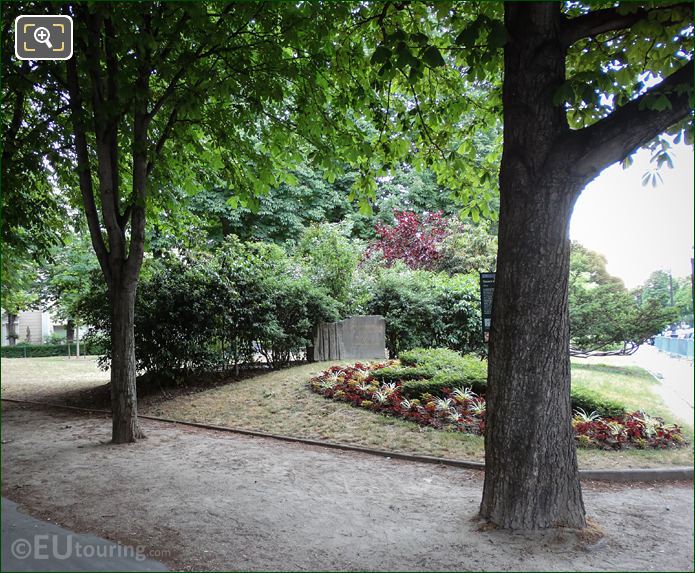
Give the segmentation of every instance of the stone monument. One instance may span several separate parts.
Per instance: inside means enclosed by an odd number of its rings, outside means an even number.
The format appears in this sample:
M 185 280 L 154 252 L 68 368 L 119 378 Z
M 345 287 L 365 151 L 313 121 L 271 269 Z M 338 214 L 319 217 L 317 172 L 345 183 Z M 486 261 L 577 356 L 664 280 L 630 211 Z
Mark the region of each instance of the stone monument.
M 330 323 L 319 323 L 314 330 L 313 361 L 321 361 L 355 359 L 382 359 L 386 358 L 385 339 L 385 319 L 378 315 L 350 317 L 342 321 Z

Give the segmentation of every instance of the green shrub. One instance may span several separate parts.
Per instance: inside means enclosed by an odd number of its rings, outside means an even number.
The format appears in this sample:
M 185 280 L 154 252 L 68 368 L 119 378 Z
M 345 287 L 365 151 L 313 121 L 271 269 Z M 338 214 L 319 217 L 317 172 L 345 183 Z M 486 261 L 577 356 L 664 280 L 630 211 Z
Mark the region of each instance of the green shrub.
M 374 371 L 373 377 L 385 383 L 391 382 L 424 379 L 427 379 L 433 377 L 435 373 L 432 369 L 420 366 L 414 367 L 388 367 Z
M 449 276 L 445 274 L 421 270 L 414 271 L 398 263 L 391 268 L 374 268 L 371 277 L 360 283 L 360 288 L 369 290 L 368 301 L 364 303 L 361 313 L 383 315 L 386 323 L 386 344 L 391 357 L 399 356 L 404 351 L 428 345 L 453 349 L 464 353 L 482 350 L 479 304 L 479 293 L 477 277 L 466 275 Z
M 39 345 L 21 344 L 13 346 L 5 346 L 0 349 L 0 356 L 3 358 L 26 358 L 46 357 L 75 355 L 76 347 L 72 342 L 68 355 L 68 344 L 49 344 Z M 80 351 L 81 355 L 96 355 L 105 353 L 105 349 L 102 346 L 86 343 L 80 345 Z
M 417 348 L 412 350 L 402 352 L 399 357 L 402 365 L 407 366 L 412 366 L 416 365 L 426 368 L 433 373 L 431 377 L 440 372 L 455 372 L 464 373 L 466 378 L 479 379 L 486 379 L 487 375 L 487 362 L 472 354 L 464 355 L 446 348 Z
M 572 388 L 571 392 L 572 408 L 575 409 L 580 408 L 588 413 L 595 412 L 602 417 L 612 417 L 621 415 L 626 413 L 626 407 L 620 403 L 609 399 L 604 398 L 594 391 L 584 388 Z
M 165 377 L 175 378 L 192 372 L 216 370 L 251 362 L 257 354 L 263 355 L 271 367 L 283 366 L 300 357 L 311 342 L 312 328 L 318 321 L 333 321 L 339 318 L 338 303 L 322 288 L 312 283 L 295 260 L 290 258 L 282 247 L 266 243 L 243 243 L 231 235 L 214 254 L 192 251 L 180 255 L 146 261 L 137 294 L 135 313 L 135 351 L 138 370 L 157 373 Z M 96 283 L 92 293 L 84 305 L 87 322 L 102 334 L 110 332 L 110 317 L 102 282 Z M 103 361 L 106 366 L 110 357 Z
M 470 388 L 476 393 L 480 395 L 484 395 L 486 390 L 486 380 L 482 379 L 468 378 L 459 374 L 453 373 L 441 373 L 431 379 L 409 380 L 402 384 L 402 394 L 408 398 L 415 398 L 419 399 L 423 394 L 428 393 L 434 395 L 442 395 L 442 389 L 447 388 L 451 390 L 458 388 Z
M 474 355 L 462 355 L 449 349 L 435 348 L 418 348 L 402 352 L 400 358 L 401 366 L 386 368 L 373 374 L 384 382 L 392 382 L 401 381 L 403 395 L 408 398 L 420 398 L 422 394 L 441 395 L 443 387 L 451 389 L 469 387 L 478 394 L 485 395 L 487 380 L 487 362 Z M 626 408 L 618 402 L 601 397 L 598 393 L 587 389 L 571 388 L 572 409 L 580 408 L 588 413 L 593 411 L 602 417 L 618 416 L 626 412 Z

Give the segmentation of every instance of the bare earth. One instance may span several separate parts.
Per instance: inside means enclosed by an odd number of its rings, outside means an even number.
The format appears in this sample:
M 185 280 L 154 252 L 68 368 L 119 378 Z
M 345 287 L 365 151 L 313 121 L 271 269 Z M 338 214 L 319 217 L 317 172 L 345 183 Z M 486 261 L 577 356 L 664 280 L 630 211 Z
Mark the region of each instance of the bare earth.
M 356 408 L 345 403 L 328 400 L 312 392 L 307 385 L 309 378 L 327 367 L 331 363 L 313 363 L 271 372 L 257 373 L 252 377 L 229 383 L 214 383 L 202 375 L 198 386 L 173 389 L 140 397 L 138 406 L 141 413 L 168 418 L 369 447 L 396 452 L 420 454 L 470 461 L 484 461 L 483 437 L 418 426 L 414 423 Z M 95 358 L 70 359 L 58 358 L 10 359 L 2 361 L 2 397 L 6 398 L 101 408 L 108 408 L 107 374 L 97 369 Z M 580 467 L 584 469 L 618 469 L 692 465 L 693 450 L 691 446 L 661 450 L 636 450 L 608 451 L 579 448 L 578 453 Z M 649 404 L 649 397 L 659 400 L 651 391 L 652 378 L 645 374 L 644 400 Z M 576 373 L 578 377 L 597 376 L 582 370 Z M 606 378 L 605 384 L 622 378 L 614 375 Z M 688 442 L 692 442 L 692 429 L 687 427 Z
M 27 408 L 3 403 L 3 494 L 21 504 L 25 510 L 80 532 L 87 532 L 134 545 L 146 545 L 152 553 L 170 552 L 163 560 L 171 567 L 187 569 L 298 570 L 576 570 L 693 571 L 693 484 L 624 486 L 584 483 L 587 513 L 606 534 L 600 541 L 569 531 L 533 534 L 478 531 L 475 517 L 482 487 L 481 474 L 459 469 L 406 462 L 145 421 L 146 440 L 127 446 L 108 445 L 110 423 L 106 417 Z

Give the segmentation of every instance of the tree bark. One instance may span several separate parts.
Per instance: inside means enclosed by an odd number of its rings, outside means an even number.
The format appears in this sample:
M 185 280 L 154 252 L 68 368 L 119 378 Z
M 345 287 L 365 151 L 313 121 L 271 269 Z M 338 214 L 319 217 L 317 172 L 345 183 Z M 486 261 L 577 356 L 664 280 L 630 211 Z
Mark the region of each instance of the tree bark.
M 610 10 L 570 19 L 562 17 L 560 2 L 509 2 L 505 4 L 505 26 L 509 37 L 504 52 L 503 106 L 504 112 L 504 145 L 500 174 L 500 215 L 497 272 L 489 353 L 486 443 L 486 473 L 480 516 L 503 528 L 536 529 L 563 526 L 580 528 L 586 526 L 571 420 L 568 297 L 569 261 L 569 224 L 573 206 L 584 186 L 606 167 L 620 160 L 693 112 L 689 98 L 694 64 L 690 61 L 661 82 L 587 128 L 570 131 L 563 104 L 555 105 L 553 97 L 565 80 L 566 51 L 574 39 L 616 25 Z M 669 98 L 670 106 L 664 110 L 652 110 L 645 101 L 660 94 Z
M 135 285 L 115 285 L 110 288 L 110 294 L 112 311 L 111 324 L 111 348 L 112 352 L 111 369 L 112 440 L 115 443 L 127 443 L 135 441 L 143 436 L 138 424 L 137 411 L 136 370 L 134 335 L 134 314 L 136 291 Z
M 8 313 L 7 315 L 8 319 L 7 326 L 7 337 L 9 346 L 15 346 L 17 338 L 18 337 L 16 332 L 17 320 L 18 316 L 16 314 Z
M 555 145 L 569 130 L 563 108 L 553 104 L 553 95 L 565 78 L 565 50 L 559 38 L 562 23 L 559 6 L 554 3 L 505 4 L 505 20 L 510 40 L 505 48 L 504 107 L 504 147 L 500 177 L 501 200 L 496 283 L 489 355 L 486 441 L 486 473 L 480 516 L 500 527 L 514 529 L 536 529 L 560 526 L 580 528 L 585 526 L 585 514 L 579 481 L 574 439 L 571 424 L 568 293 L 569 259 L 569 222 L 573 205 L 584 182 L 571 177 L 564 163 L 552 160 Z

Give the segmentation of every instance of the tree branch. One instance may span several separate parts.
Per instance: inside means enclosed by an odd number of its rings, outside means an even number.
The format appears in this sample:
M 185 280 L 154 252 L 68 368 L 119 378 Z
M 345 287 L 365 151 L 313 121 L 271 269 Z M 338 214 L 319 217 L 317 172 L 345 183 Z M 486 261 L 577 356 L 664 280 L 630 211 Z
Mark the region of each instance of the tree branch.
M 91 84 L 94 131 L 96 143 L 97 163 L 97 169 L 102 217 L 108 235 L 110 256 L 119 260 L 124 256 L 125 244 L 125 231 L 120 225 L 114 181 L 116 177 L 113 172 L 113 154 L 111 146 L 114 137 L 113 133 L 117 128 L 117 119 L 110 117 L 110 108 L 111 102 L 105 97 L 101 67 L 101 58 L 102 54 L 100 38 L 103 19 L 98 13 L 90 14 L 85 9 L 85 15 L 88 34 L 88 49 L 85 55 Z
M 74 134 L 75 150 L 77 157 L 77 162 L 80 188 L 90 233 L 91 241 L 107 283 L 110 284 L 112 279 L 109 264 L 109 255 L 103 240 L 94 194 L 85 127 L 85 122 L 81 92 L 79 85 L 76 62 L 77 56 L 66 60 L 68 90 L 69 88 L 71 116 Z
M 639 21 L 645 19 L 651 14 L 655 12 L 684 8 L 688 9 L 692 18 L 693 8 L 692 3 L 678 3 L 665 6 L 660 6 L 648 9 L 640 8 L 630 13 L 621 13 L 619 8 L 609 8 L 593 11 L 581 16 L 573 18 L 565 18 L 563 24 L 563 40 L 566 47 L 570 46 L 577 41 L 582 38 L 595 36 L 602 33 L 629 28 Z
M 679 121 L 685 119 L 692 111 L 691 99 L 692 93 L 693 61 L 691 61 L 640 96 L 621 107 L 605 118 L 585 128 L 569 132 L 565 143 L 559 146 L 558 153 L 563 155 L 568 166 L 578 177 L 590 180 L 597 173 L 606 167 L 627 157 L 631 152 L 645 144 Z M 670 103 L 670 108 L 659 111 L 648 108 L 647 104 L 661 96 L 667 97 Z
M 133 88 L 138 97 L 134 100 L 133 119 L 132 161 L 133 168 L 132 179 L 132 187 L 133 201 L 130 212 L 131 224 L 131 232 L 129 253 L 126 262 L 126 273 L 125 280 L 134 285 L 137 281 L 144 254 L 145 228 L 146 220 L 147 177 L 148 141 L 148 128 L 150 121 L 147 111 L 148 103 L 150 99 L 150 89 L 149 78 L 151 71 L 151 53 L 146 47 L 141 51 L 137 50 L 138 74 Z M 149 34 L 151 30 L 151 18 L 145 17 L 143 30 Z

